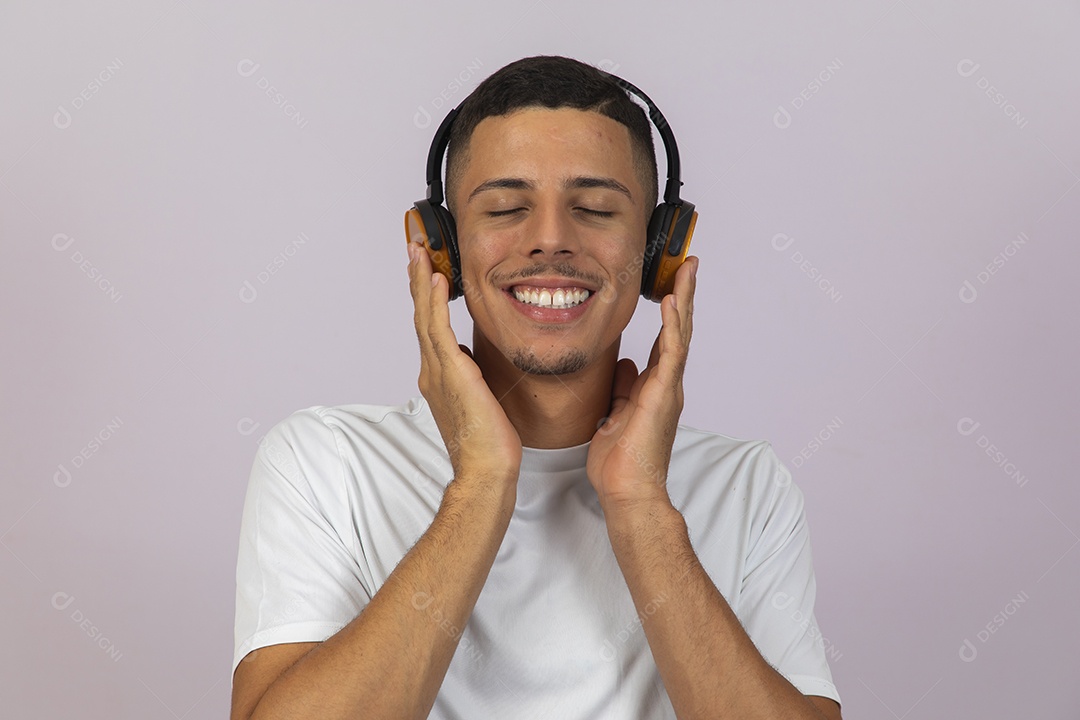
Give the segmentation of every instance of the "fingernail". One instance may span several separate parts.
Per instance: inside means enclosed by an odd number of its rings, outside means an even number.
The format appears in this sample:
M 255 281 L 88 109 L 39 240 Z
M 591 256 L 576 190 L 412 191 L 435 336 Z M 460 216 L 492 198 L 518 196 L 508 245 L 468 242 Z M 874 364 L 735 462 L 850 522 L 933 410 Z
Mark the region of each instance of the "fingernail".
M 438 273 L 433 273 L 431 277 L 431 286 L 435 288 L 437 281 L 437 279 L 439 275 Z
M 696 279 L 696 276 L 698 268 L 698 261 L 695 257 L 695 259 L 692 266 L 691 273 L 692 278 Z

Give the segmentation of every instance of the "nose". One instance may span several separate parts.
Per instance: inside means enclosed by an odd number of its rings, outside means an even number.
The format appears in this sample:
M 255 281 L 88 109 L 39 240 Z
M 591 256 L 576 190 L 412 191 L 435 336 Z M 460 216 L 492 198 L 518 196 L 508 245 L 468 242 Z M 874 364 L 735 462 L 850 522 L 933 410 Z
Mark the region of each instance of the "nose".
M 537 203 L 527 235 L 527 242 L 530 258 L 536 260 L 547 258 L 554 259 L 568 259 L 581 251 L 581 241 L 579 231 L 573 218 L 571 209 L 566 207 L 564 203 L 550 202 Z

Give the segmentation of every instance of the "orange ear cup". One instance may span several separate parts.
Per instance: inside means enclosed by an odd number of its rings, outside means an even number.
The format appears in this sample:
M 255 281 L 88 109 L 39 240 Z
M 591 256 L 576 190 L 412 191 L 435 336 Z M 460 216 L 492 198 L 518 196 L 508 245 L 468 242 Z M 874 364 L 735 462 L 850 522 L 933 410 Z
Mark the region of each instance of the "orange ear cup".
M 440 250 L 436 251 L 431 249 L 428 241 L 429 234 L 425 227 L 418 210 L 414 207 L 406 211 L 404 219 L 406 238 L 407 242 L 420 242 L 431 260 L 433 270 L 445 276 L 452 294 L 454 286 L 452 265 L 447 248 L 447 243 L 443 242 Z
M 651 290 L 650 298 L 656 302 L 661 302 L 665 296 L 674 291 L 676 272 L 687 256 L 698 214 L 695 209 L 692 214 L 680 254 L 672 256 L 668 253 L 665 245 L 654 260 L 658 264 L 655 278 Z M 673 238 L 673 233 L 682 208 L 677 208 L 672 214 L 668 227 L 664 229 L 664 237 Z

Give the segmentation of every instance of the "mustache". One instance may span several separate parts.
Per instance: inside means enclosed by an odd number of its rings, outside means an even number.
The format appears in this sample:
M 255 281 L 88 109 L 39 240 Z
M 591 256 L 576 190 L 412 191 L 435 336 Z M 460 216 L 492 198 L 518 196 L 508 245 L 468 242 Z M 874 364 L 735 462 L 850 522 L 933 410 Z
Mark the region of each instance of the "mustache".
M 496 284 L 501 285 L 538 276 L 555 275 L 574 280 L 578 280 L 593 287 L 599 288 L 604 285 L 603 280 L 587 273 L 568 263 L 548 263 L 550 264 L 531 266 L 517 271 L 499 280 Z

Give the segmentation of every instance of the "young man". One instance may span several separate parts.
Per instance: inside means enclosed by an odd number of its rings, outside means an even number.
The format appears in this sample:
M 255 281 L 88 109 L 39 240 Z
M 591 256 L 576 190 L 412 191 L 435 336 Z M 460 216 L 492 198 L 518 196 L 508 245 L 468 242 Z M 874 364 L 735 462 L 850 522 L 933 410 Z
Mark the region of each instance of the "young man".
M 638 305 L 647 224 L 657 198 L 655 159 L 647 116 L 611 79 L 591 67 L 564 57 L 517 60 L 485 80 L 463 104 L 449 140 L 447 199 L 457 227 L 461 285 L 474 326 L 472 350 L 458 343 L 449 322 L 447 278 L 434 270 L 427 248 L 410 243 L 408 274 L 421 353 L 420 397 L 400 406 L 317 406 L 294 414 L 267 433 L 256 459 L 245 504 L 239 556 L 233 718 L 435 718 L 840 718 L 839 702 L 813 616 L 815 586 L 801 494 L 767 442 L 742 441 L 677 424 L 683 405 L 682 376 L 690 343 L 697 257 L 687 257 L 660 309 L 662 326 L 644 372 L 618 354 L 621 335 Z

